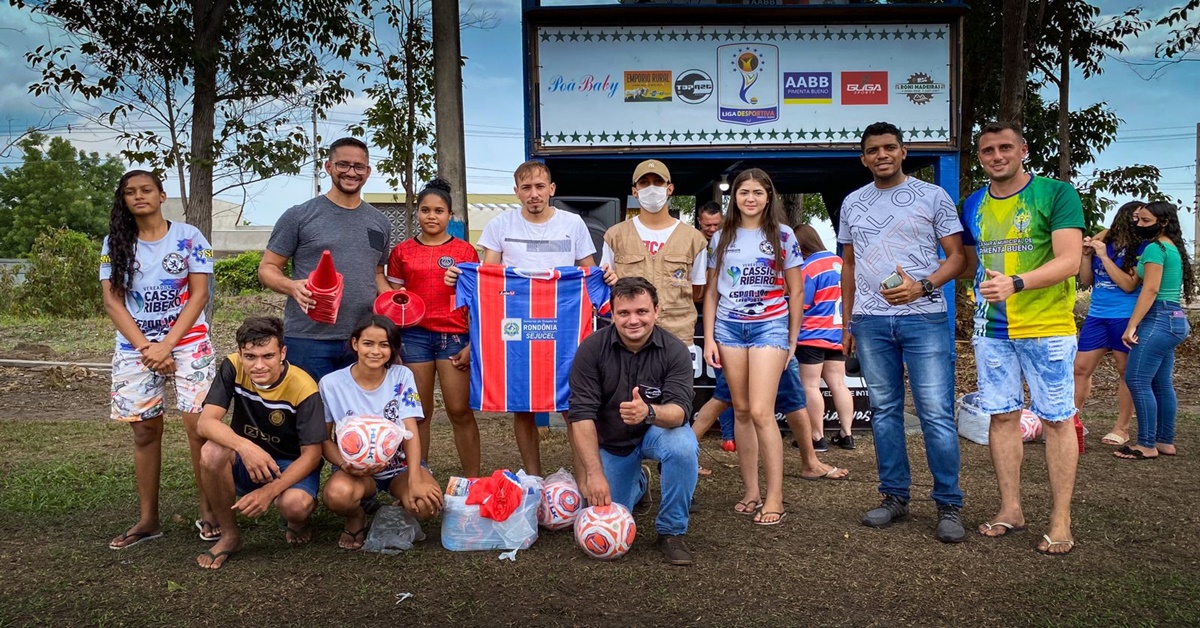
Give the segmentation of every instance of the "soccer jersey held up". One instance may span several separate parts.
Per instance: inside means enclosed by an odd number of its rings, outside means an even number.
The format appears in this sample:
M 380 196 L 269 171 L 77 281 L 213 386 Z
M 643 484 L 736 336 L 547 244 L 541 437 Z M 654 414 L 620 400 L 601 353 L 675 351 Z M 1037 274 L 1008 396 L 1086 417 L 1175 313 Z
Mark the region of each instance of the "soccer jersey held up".
M 468 306 L 471 347 L 470 406 L 476 410 L 494 412 L 546 412 L 567 410 L 569 397 L 568 377 L 578 344 L 594 330 L 594 310 L 606 308 L 610 290 L 603 280 L 603 273 L 598 267 L 563 267 L 541 270 L 520 269 L 498 265 L 462 263 L 456 291 L 456 306 Z

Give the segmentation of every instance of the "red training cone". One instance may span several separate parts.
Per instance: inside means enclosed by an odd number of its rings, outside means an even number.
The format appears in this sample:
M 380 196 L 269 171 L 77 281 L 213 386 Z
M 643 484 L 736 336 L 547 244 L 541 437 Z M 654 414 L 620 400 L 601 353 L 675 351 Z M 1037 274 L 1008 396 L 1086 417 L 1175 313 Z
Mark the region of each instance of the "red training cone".
M 329 250 L 324 250 L 318 264 L 313 272 L 308 277 L 307 283 L 310 290 L 325 291 L 332 291 L 337 289 L 341 282 L 333 262 L 332 255 Z
M 400 327 L 409 327 L 417 325 L 423 318 L 426 312 L 426 307 L 422 299 L 417 295 L 401 289 L 386 292 L 378 296 L 374 304 L 374 313 L 386 316 Z
M 328 324 L 335 324 L 343 293 L 344 285 L 343 276 L 336 271 L 330 251 L 324 250 L 316 268 L 310 274 L 306 282 L 306 287 L 312 294 L 314 304 L 307 310 L 306 314 L 315 321 Z

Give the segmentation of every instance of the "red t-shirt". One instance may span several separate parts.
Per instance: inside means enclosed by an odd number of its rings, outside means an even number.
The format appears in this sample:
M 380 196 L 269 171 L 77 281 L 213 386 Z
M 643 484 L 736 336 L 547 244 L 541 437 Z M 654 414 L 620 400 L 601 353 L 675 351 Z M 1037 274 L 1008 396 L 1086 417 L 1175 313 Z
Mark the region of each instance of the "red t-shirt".
M 427 312 L 418 326 L 433 332 L 460 334 L 468 333 L 466 308 L 454 308 L 455 288 L 444 284 L 445 269 L 461 262 L 479 262 L 478 253 L 472 245 L 461 239 L 453 237 L 449 241 L 435 246 L 426 245 L 414 238 L 403 241 L 394 247 L 389 257 L 386 274 L 390 282 L 401 284 L 409 291 L 423 299 Z

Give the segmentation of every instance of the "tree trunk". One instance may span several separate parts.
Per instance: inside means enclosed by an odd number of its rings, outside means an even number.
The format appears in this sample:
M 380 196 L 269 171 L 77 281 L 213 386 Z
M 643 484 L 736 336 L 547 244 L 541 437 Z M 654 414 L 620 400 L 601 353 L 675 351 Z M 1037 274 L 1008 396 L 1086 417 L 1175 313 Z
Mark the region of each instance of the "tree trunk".
M 417 224 L 416 215 L 417 205 L 415 196 L 416 132 L 417 121 L 416 116 L 415 73 L 416 17 L 416 5 L 410 1 L 409 6 L 409 18 L 406 24 L 405 41 L 405 84 L 406 98 L 405 140 L 408 148 L 401 180 L 406 196 L 406 238 L 413 238 L 417 233 Z
M 217 98 L 217 73 L 221 27 L 231 0 L 193 0 L 193 13 L 195 38 L 193 45 L 195 63 L 193 81 L 193 108 L 191 141 L 190 188 L 191 194 L 185 212 L 185 220 L 199 230 L 211 243 L 212 219 L 213 168 L 215 153 L 213 144 Z
M 1059 168 L 1059 179 L 1070 183 L 1073 177 L 1072 160 L 1070 140 L 1069 117 L 1070 110 L 1069 97 L 1070 70 L 1072 34 L 1068 28 L 1064 28 L 1059 45 L 1060 64 L 1058 112 Z
M 175 164 L 180 194 L 181 204 L 185 212 L 185 223 L 188 204 L 188 189 L 185 177 L 185 163 L 180 153 L 181 143 L 179 134 L 176 106 L 174 101 L 173 90 L 174 82 L 172 77 L 164 72 L 164 96 L 166 103 L 166 109 L 169 133 L 171 141 L 171 154 Z
M 1026 92 L 1029 62 L 1025 49 L 1026 20 L 1028 15 L 1029 4 L 1028 0 L 1003 0 L 1002 33 L 1002 74 L 1000 104 L 998 117 L 1000 121 L 1013 123 L 1019 125 L 1023 124 L 1024 105 Z

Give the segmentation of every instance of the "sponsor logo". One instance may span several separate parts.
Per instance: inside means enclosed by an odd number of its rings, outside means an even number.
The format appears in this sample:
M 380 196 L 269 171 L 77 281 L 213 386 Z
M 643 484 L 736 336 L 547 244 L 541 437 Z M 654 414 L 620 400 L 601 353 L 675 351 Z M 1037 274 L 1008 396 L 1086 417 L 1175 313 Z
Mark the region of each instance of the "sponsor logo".
M 774 256 L 774 249 L 771 243 L 765 240 L 761 240 L 758 247 L 762 254 Z
M 437 261 L 438 266 L 443 269 L 447 269 L 454 264 L 454 259 L 450 256 L 441 256 Z
M 645 401 L 650 402 L 656 401 L 662 397 L 662 392 L 659 387 L 642 385 L 644 386 L 640 386 L 640 391 L 641 395 Z
M 521 319 L 517 318 L 505 318 L 501 320 L 501 336 L 503 341 L 522 341 L 522 336 L 521 332 L 522 330 Z
M 665 70 L 655 70 L 653 71 L 624 71 L 625 88 L 624 95 L 624 102 L 672 102 L 672 72 Z
M 172 252 L 165 256 L 162 261 L 162 267 L 167 274 L 178 275 L 184 273 L 187 269 L 186 259 L 178 253 Z
M 273 410 L 268 417 L 271 424 L 277 427 L 282 426 L 284 422 L 285 418 L 283 411 L 279 410 Z
M 708 74 L 700 70 L 695 69 L 682 72 L 676 80 L 674 85 L 675 93 L 679 100 L 687 104 L 699 104 L 705 102 L 714 93 L 714 82 Z
M 946 92 L 947 84 L 934 82 L 932 77 L 928 74 L 919 72 L 910 75 L 905 83 L 898 83 L 893 86 L 894 91 L 907 97 L 910 102 L 919 105 L 927 104 L 933 100 L 935 94 Z
M 783 86 L 783 104 L 833 104 L 832 72 L 785 72 Z
M 761 44 L 733 44 L 719 47 L 717 51 L 719 100 L 718 118 L 721 122 L 746 125 L 752 125 L 773 122 L 779 119 L 779 78 L 777 71 L 779 53 L 777 46 Z
M 602 95 L 608 98 L 613 98 L 620 88 L 620 82 L 607 75 L 601 77 L 591 74 L 585 74 L 578 77 L 566 77 L 559 75 L 552 77 L 546 87 L 547 91 L 553 93 L 581 93 L 587 95 Z
M 842 96 L 842 105 L 888 105 L 887 76 L 887 71 L 857 71 L 857 72 L 841 72 Z

